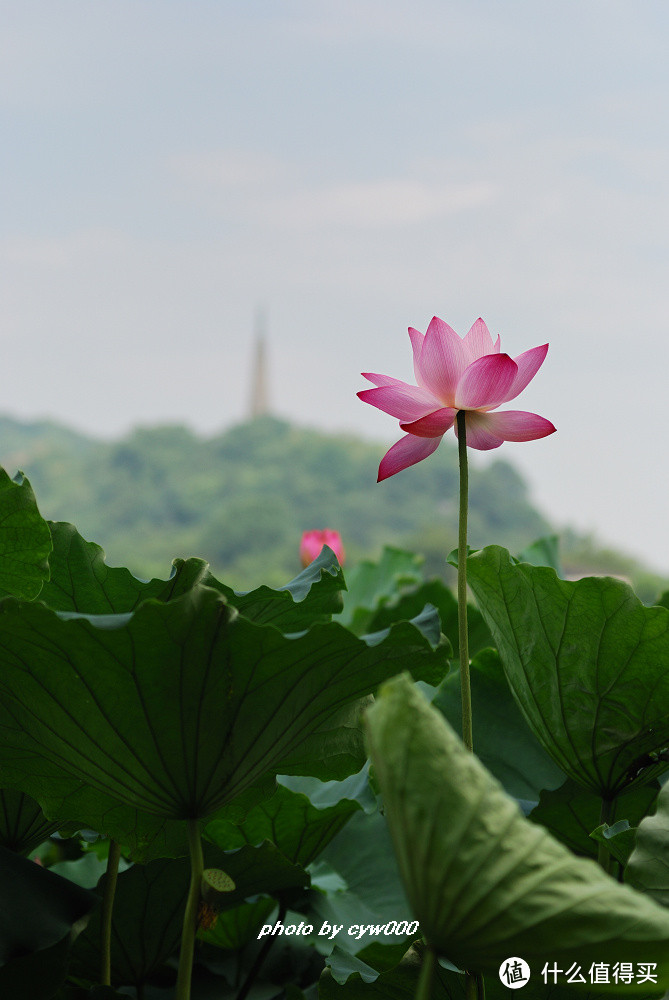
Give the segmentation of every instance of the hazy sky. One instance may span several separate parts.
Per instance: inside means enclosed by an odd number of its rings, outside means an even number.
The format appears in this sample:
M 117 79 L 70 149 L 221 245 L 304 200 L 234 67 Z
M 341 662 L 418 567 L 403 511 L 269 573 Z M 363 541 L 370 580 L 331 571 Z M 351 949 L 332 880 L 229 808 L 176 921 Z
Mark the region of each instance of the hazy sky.
M 523 468 L 537 503 L 555 521 L 592 531 L 669 573 L 669 497 L 667 463 L 669 244 L 669 9 L 665 2 L 600 0 L 340 0 L 315 3 L 311 0 L 0 0 L 0 285 L 2 296 L 0 411 L 25 419 L 47 416 L 94 434 L 114 436 L 139 423 L 183 422 L 207 434 L 232 425 L 245 416 L 254 319 L 259 304 L 266 308 L 274 411 L 306 425 L 351 430 L 390 444 L 400 436 L 395 420 L 357 401 L 361 371 L 377 371 L 413 381 L 407 326 L 424 330 L 435 312 L 463 334 L 480 314 L 511 356 L 549 340 L 549 356 L 534 382 L 512 407 L 533 410 L 553 420 L 559 431 L 543 441 L 505 445 L 485 459 L 505 457 Z

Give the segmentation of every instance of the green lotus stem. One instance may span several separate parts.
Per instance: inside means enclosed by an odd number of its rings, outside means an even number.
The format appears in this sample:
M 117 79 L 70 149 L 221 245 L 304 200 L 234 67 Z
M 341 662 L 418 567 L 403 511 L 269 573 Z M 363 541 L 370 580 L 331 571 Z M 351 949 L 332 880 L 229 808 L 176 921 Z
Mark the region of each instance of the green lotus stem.
M 459 656 L 462 712 L 462 737 L 464 746 L 473 753 L 473 733 L 467 609 L 467 528 L 468 506 L 468 465 L 466 435 L 466 412 L 460 409 L 456 415 L 458 436 L 459 468 L 460 489 L 459 494 L 458 569 L 457 591 L 458 601 Z M 482 1000 L 484 993 L 483 977 L 478 973 L 466 971 L 465 989 L 467 1000 Z
M 418 984 L 415 996 L 415 1000 L 430 1000 L 431 996 L 433 978 L 436 967 L 437 961 L 435 952 L 427 945 L 424 951 L 422 965 Z
M 175 996 L 175 1000 L 190 1000 L 191 992 L 191 982 L 202 878 L 204 867 L 202 847 L 198 820 L 192 818 L 187 820 L 187 828 L 191 867 L 191 876 L 183 923 L 179 963 Z
M 100 981 L 103 986 L 111 986 L 111 944 L 113 905 L 116 887 L 121 850 L 120 846 L 115 840 L 110 840 L 106 871 L 104 882 L 101 919 L 101 977 Z
M 458 599 L 459 652 L 462 708 L 462 739 L 468 750 L 473 751 L 472 712 L 468 636 L 467 607 L 467 527 L 468 505 L 468 468 L 466 434 L 465 411 L 459 410 L 456 417 L 458 433 L 460 488 L 459 501 L 458 574 L 457 591 Z
M 598 844 L 598 851 L 597 860 L 599 864 L 608 875 L 611 871 L 611 856 L 606 844 L 600 841 Z M 613 815 L 614 799 L 609 799 L 602 797 L 600 813 L 600 825 L 606 824 L 608 826 Z

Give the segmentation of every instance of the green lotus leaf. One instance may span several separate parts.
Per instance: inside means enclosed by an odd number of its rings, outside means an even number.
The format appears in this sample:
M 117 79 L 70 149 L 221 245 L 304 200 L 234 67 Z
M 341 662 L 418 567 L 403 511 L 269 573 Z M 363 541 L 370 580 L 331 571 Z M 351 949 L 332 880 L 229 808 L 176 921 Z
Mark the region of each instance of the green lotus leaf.
M 72 524 L 65 522 L 50 522 L 53 550 L 50 560 L 51 574 L 40 595 L 41 600 L 55 611 L 83 613 L 90 615 L 121 614 L 131 612 L 144 600 L 153 599 L 164 601 L 174 599 L 199 584 L 206 583 L 208 576 L 207 563 L 200 559 L 176 560 L 169 580 L 140 580 L 123 567 L 111 567 L 106 564 L 104 550 L 98 545 L 83 538 Z
M 531 966 L 548 961 L 562 967 L 577 963 L 588 968 L 594 962 L 657 962 L 658 991 L 669 985 L 669 913 L 642 894 L 609 878 L 593 861 L 575 857 L 544 830 L 526 820 L 514 802 L 472 753 L 468 752 L 444 718 L 430 706 L 405 675 L 384 685 L 367 718 L 370 751 L 384 798 L 385 810 L 407 895 L 429 946 L 459 967 L 497 975 L 501 963 L 510 956 L 521 955 Z M 619 985 L 620 991 L 648 993 L 648 987 L 638 982 Z
M 343 593 L 346 589 L 342 569 L 333 551 L 328 546 L 296 577 L 282 588 L 274 589 L 263 586 L 247 593 L 238 593 L 211 577 L 209 585 L 223 593 L 229 603 L 234 606 L 246 617 L 258 623 L 271 624 L 285 632 L 296 632 L 316 624 L 330 621 L 333 614 L 338 614 L 343 606 Z
M 33 599 L 39 594 L 44 582 L 49 579 L 49 566 L 48 559 L 52 546 L 48 524 L 40 515 L 30 483 L 20 472 L 13 481 L 4 469 L 0 468 L 0 596 L 7 594 L 26 599 Z
M 403 664 L 411 663 L 417 678 L 437 683 L 447 667 L 446 645 L 433 646 L 411 623 L 400 623 L 387 632 L 360 640 L 336 623 L 321 624 L 297 635 L 285 635 L 271 625 L 259 625 L 243 618 L 212 588 L 197 586 L 170 602 L 146 601 L 128 616 L 61 617 L 42 604 L 25 604 L 9 599 L 0 604 L 0 649 L 4 665 L 0 681 L 0 777 L 4 774 L 43 805 L 63 794 L 53 773 L 61 771 L 68 793 L 75 796 L 77 812 L 68 818 L 94 825 L 80 810 L 82 798 L 97 792 L 96 818 L 119 803 L 166 820 L 206 817 L 254 785 L 267 773 L 282 773 L 303 742 L 319 729 L 326 744 L 330 740 L 329 722 L 348 703 L 356 703 Z M 314 776 L 333 776 L 315 755 Z M 83 783 L 76 793 L 71 778 Z
M 276 590 L 264 586 L 248 593 L 237 593 L 213 577 L 206 562 L 200 559 L 175 559 L 169 580 L 138 580 L 126 568 L 107 566 L 103 549 L 97 544 L 86 541 L 71 524 L 63 522 L 50 523 L 54 549 L 51 558 L 51 579 L 41 592 L 41 599 L 56 611 L 96 614 L 126 613 L 132 611 L 143 601 L 151 599 L 162 601 L 173 600 L 199 584 L 209 586 L 225 596 L 227 603 L 237 608 L 245 617 L 260 623 L 271 623 L 285 632 L 299 631 L 316 623 L 329 621 L 342 607 L 342 592 L 345 588 L 342 571 L 333 553 L 328 548 L 293 580 L 284 587 Z
M 560 580 L 552 569 L 515 563 L 504 549 L 492 545 L 468 558 L 468 581 L 499 649 L 510 688 L 533 732 L 564 773 L 608 800 L 635 784 L 647 783 L 669 766 L 661 753 L 669 744 L 669 610 L 657 607 L 645 607 L 626 583 L 608 578 L 585 578 L 575 582 Z

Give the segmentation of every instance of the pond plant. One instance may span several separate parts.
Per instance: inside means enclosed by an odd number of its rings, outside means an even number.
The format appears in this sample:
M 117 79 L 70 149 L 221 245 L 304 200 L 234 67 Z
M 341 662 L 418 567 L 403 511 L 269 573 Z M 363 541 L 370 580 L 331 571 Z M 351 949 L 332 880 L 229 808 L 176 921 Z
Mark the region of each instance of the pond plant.
M 617 993 L 660 998 L 669 985 L 669 797 L 662 783 L 669 767 L 669 598 L 646 608 L 624 582 L 608 578 L 561 579 L 556 541 L 544 538 L 515 556 L 494 545 L 473 553 L 467 547 L 467 451 L 544 437 L 556 429 L 540 415 L 497 409 L 523 391 L 546 357 L 547 344 L 510 359 L 479 319 L 463 339 L 436 317 L 423 335 L 410 329 L 417 386 L 376 374 L 360 397 L 397 417 L 405 435 L 381 461 L 380 481 L 432 455 L 451 426 L 458 436 L 461 474 L 457 596 L 440 580 L 423 578 L 417 556 L 394 549 L 344 572 L 334 552 L 312 531 L 302 546 L 303 571 L 285 586 L 239 593 L 212 575 L 203 559 L 175 559 L 166 579 L 139 580 L 66 523 L 43 521 L 27 478 L 0 474 L 0 994 L 30 1000 L 207 1000 L 317 1000 L 438 1000 L 505 996 L 512 987 L 535 999 Z

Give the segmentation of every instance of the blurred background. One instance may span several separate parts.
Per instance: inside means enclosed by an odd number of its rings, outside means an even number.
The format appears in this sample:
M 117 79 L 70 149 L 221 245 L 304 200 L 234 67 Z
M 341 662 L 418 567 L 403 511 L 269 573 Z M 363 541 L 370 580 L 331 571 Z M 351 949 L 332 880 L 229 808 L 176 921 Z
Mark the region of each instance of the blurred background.
M 260 561 L 239 568 L 220 538 L 243 539 L 250 495 L 262 524 L 289 523 L 296 540 L 282 543 L 296 557 L 301 529 L 367 523 L 352 498 L 368 505 L 369 528 L 347 541 L 353 557 L 377 551 L 383 540 L 415 544 L 430 557 L 450 542 L 455 438 L 419 468 L 376 487 L 377 460 L 399 435 L 395 420 L 357 401 L 361 371 L 378 371 L 413 382 L 407 326 L 424 330 L 435 313 L 463 334 L 480 314 L 511 356 L 548 340 L 549 358 L 515 406 L 541 413 L 558 427 L 551 437 L 472 456 L 481 478 L 472 502 L 488 519 L 473 540 L 520 546 L 545 531 L 562 530 L 568 550 L 582 552 L 570 571 L 600 571 L 602 549 L 613 550 L 605 571 L 669 575 L 666 450 L 669 142 L 668 7 L 658 2 L 498 0 L 340 0 L 336 2 L 185 0 L 0 0 L 0 119 L 1 459 L 12 475 L 18 465 L 32 478 L 44 515 L 73 520 L 120 562 L 149 531 L 153 537 L 135 569 L 149 572 L 176 554 L 205 554 L 245 585 L 259 582 Z M 311 454 L 320 491 L 302 485 L 280 496 L 272 462 L 307 477 Z M 257 337 L 265 339 L 264 412 L 250 421 Z M 383 509 L 400 511 L 400 525 L 384 521 Z M 445 527 L 434 524 L 437 497 Z

